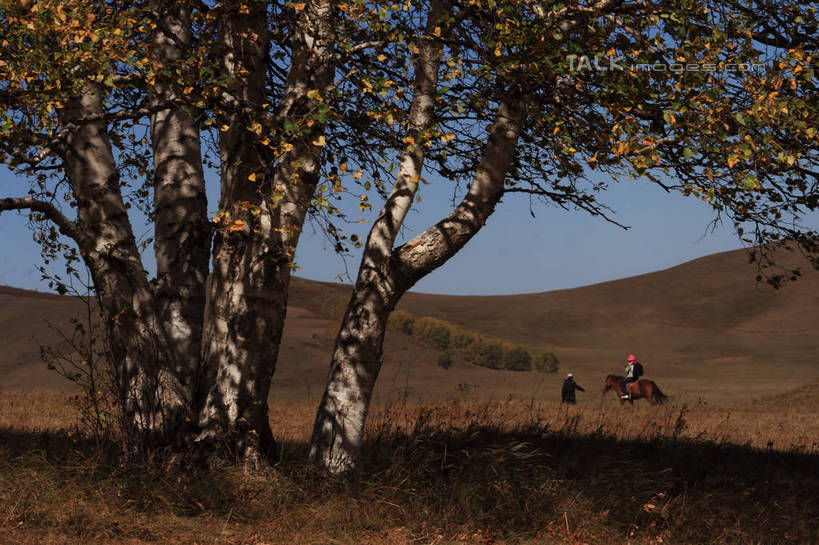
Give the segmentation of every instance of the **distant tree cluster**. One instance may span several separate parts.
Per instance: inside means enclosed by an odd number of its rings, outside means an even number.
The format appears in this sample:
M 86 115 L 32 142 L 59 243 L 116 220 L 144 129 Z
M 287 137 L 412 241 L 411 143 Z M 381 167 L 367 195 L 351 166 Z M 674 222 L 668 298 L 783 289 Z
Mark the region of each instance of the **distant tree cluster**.
M 392 313 L 389 322 L 389 328 L 412 336 L 442 351 L 437 361 L 438 366 L 446 369 L 451 365 L 452 357 L 457 357 L 474 364 L 494 369 L 502 369 L 514 371 L 533 371 L 555 373 L 559 370 L 559 359 L 552 353 L 543 353 L 534 357 L 522 347 L 497 337 L 487 337 L 442 320 L 431 317 L 417 318 L 407 311 L 397 310 Z

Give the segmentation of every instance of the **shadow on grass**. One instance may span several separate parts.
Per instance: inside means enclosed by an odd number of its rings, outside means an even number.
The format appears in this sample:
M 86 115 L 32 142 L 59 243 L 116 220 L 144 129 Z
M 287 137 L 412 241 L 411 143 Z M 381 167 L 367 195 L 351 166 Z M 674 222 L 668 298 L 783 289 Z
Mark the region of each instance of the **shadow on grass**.
M 310 535 L 309 543 L 329 543 L 341 536 L 358 544 L 398 526 L 407 529 L 406 542 L 391 537 L 393 543 L 474 543 L 478 542 L 549 543 L 819 544 L 819 456 L 809 453 L 768 451 L 739 446 L 660 437 L 642 441 L 617 439 L 603 435 L 556 432 L 535 425 L 506 429 L 486 423 L 448 429 L 417 423 L 412 429 L 371 434 L 360 470 L 350 479 L 327 479 L 302 463 L 308 446 L 295 442 L 284 445 L 287 455 L 276 467 L 260 475 L 246 475 L 230 464 L 204 469 L 169 470 L 162 466 L 119 467 L 111 456 L 94 454 L 91 443 L 60 433 L 28 433 L 0 430 L 0 532 L 11 536 L 60 534 L 69 543 L 115 542 L 125 538 L 149 542 L 194 542 L 201 536 L 214 536 L 214 528 L 231 528 L 230 541 L 299 542 L 299 536 Z

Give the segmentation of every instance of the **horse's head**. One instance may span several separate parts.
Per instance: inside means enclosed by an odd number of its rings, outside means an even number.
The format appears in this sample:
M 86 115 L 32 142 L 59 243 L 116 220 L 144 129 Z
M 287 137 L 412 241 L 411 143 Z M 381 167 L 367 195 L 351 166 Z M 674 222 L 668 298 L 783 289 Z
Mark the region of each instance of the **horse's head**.
M 607 393 L 610 390 L 615 387 L 619 377 L 612 375 L 608 375 L 606 378 L 603 390 L 603 394 Z

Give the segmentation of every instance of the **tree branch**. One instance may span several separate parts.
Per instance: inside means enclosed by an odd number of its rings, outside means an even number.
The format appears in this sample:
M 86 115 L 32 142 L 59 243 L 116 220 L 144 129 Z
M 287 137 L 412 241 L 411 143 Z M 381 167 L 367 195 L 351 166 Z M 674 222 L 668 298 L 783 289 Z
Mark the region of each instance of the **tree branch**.
M 29 210 L 40 213 L 56 224 L 62 234 L 69 237 L 82 246 L 86 237 L 80 230 L 76 224 L 64 216 L 57 207 L 48 202 L 35 199 L 31 197 L 22 197 L 20 198 L 8 198 L 0 199 L 0 212 L 11 210 Z

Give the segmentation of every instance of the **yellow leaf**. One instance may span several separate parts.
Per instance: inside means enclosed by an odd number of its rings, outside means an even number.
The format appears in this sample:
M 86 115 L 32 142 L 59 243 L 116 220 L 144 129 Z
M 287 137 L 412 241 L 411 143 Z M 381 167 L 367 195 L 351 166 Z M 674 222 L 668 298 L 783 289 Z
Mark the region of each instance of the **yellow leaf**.
M 245 223 L 241 220 L 235 220 L 228 230 L 231 232 L 242 231 L 245 227 Z
M 363 176 L 363 172 L 362 170 L 358 170 L 353 176 L 353 178 L 358 179 L 359 179 Z
M 733 167 L 739 160 L 738 156 L 734 155 L 730 155 L 732 156 L 729 156 L 727 161 L 729 168 L 733 168 Z
M 316 89 L 312 89 L 307 92 L 307 98 L 311 100 L 314 100 L 319 99 L 320 101 L 320 95 L 318 90 Z
M 305 9 L 306 5 L 306 3 L 302 2 L 298 3 L 293 3 L 292 6 L 295 11 L 301 11 Z
M 255 182 L 257 179 L 257 174 L 255 173 L 253 173 L 248 176 L 248 180 L 252 182 Z
M 322 135 L 315 139 L 312 143 L 313 145 L 318 146 L 324 146 L 326 143 L 325 137 Z

